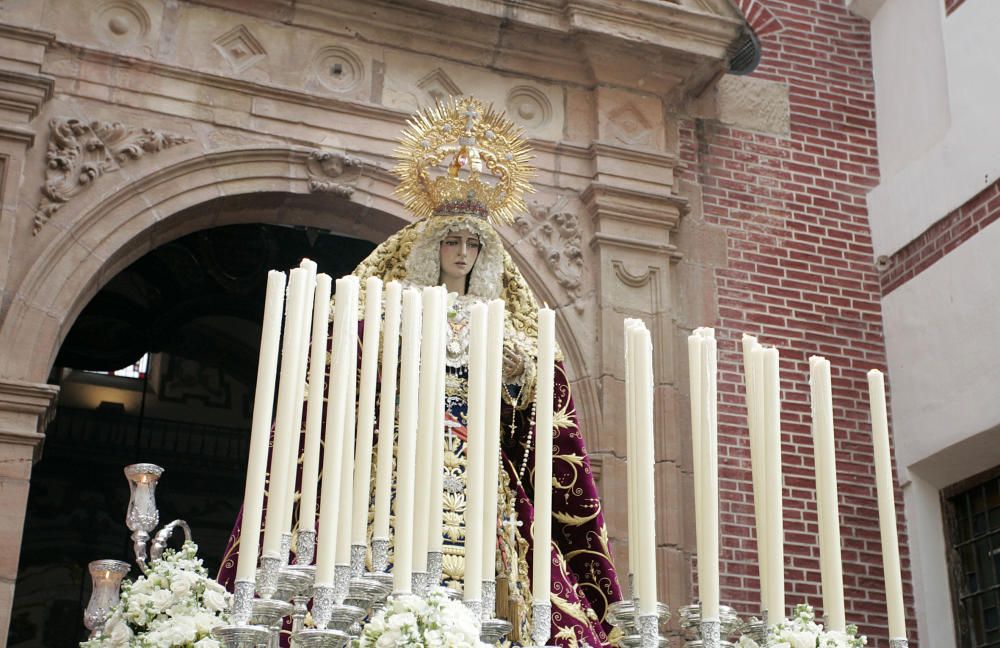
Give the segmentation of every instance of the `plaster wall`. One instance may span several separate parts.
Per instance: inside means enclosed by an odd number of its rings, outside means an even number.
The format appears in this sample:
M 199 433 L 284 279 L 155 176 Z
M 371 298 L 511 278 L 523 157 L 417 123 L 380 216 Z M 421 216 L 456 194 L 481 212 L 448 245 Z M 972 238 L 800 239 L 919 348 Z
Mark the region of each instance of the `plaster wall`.
M 891 386 L 897 460 L 901 470 L 919 463 L 1000 424 L 1000 399 L 996 399 L 996 385 L 1000 383 L 1000 345 L 995 334 L 995 323 L 1000 320 L 1000 277 L 996 272 L 995 250 L 1000 246 L 1000 225 L 995 222 L 913 279 L 883 298 L 883 312 Z M 960 472 L 949 479 L 941 466 L 940 485 L 944 486 L 1000 463 L 1000 442 L 959 460 Z
M 946 18 L 944 4 L 937 0 L 887 0 L 873 17 L 871 25 L 880 163 L 883 175 L 882 183 L 869 194 L 868 200 L 875 256 L 890 256 L 947 213 L 961 205 L 1000 176 L 1000 161 L 994 153 L 1000 145 L 1000 126 L 995 118 L 995 108 L 1000 102 L 1000 70 L 995 63 L 1000 57 L 1000 41 L 995 36 L 995 27 L 1000 21 L 1000 4 L 993 2 L 969 2 Z

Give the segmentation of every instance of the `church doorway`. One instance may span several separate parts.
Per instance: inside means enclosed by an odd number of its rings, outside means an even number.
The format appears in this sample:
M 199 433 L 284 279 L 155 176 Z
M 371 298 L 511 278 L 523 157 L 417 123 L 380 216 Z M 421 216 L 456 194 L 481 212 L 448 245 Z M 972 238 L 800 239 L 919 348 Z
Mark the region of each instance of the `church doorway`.
M 33 470 L 8 645 L 68 647 L 87 636 L 81 617 L 91 591 L 87 563 L 103 557 L 131 562 L 134 554 L 124 520 L 129 490 L 121 468 L 131 463 L 152 462 L 166 469 L 156 493 L 161 525 L 178 518 L 188 521 L 209 573 L 217 571 L 242 495 L 267 270 L 296 267 L 303 256 L 316 260 L 320 271 L 336 277 L 350 272 L 376 245 L 368 239 L 331 233 L 323 225 L 350 232 L 352 217 L 332 216 L 329 196 L 259 193 L 215 199 L 171 216 L 172 220 L 194 219 L 208 226 L 157 246 L 106 282 L 77 316 L 60 348 L 48 382 L 61 386 L 56 416 L 48 429 L 42 457 Z

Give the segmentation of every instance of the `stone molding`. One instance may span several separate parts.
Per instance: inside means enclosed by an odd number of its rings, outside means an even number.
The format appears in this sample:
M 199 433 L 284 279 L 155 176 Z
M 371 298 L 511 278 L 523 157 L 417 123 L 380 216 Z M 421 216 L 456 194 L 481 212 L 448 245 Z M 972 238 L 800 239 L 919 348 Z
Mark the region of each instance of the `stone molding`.
M 38 113 L 42 105 L 52 97 L 55 81 L 49 76 L 33 74 L 9 70 L 0 70 L 0 107 L 4 108 L 23 115 L 22 119 L 24 123 L 30 122 Z
M 44 430 L 55 414 L 55 405 L 59 390 L 59 386 L 6 379 L 0 379 L 0 445 L 27 445 L 33 447 L 33 461 L 39 460 L 44 439 Z M 34 417 L 34 430 L 17 424 L 18 420 L 23 421 Z
M 378 165 L 364 160 L 359 157 L 340 152 L 314 150 L 309 153 L 305 163 L 309 176 L 308 187 L 311 192 L 329 193 L 344 198 L 351 198 L 355 190 L 357 183 L 367 170 L 386 171 Z
M 191 141 L 189 137 L 142 127 L 129 126 L 119 122 L 92 121 L 88 124 L 75 119 L 59 117 L 49 120 L 50 136 L 46 158 L 46 178 L 41 190 L 42 196 L 34 215 L 33 236 L 37 234 L 54 213 L 82 191 L 91 186 L 100 176 L 120 169 L 123 165 L 141 158 L 148 153 L 153 153 Z

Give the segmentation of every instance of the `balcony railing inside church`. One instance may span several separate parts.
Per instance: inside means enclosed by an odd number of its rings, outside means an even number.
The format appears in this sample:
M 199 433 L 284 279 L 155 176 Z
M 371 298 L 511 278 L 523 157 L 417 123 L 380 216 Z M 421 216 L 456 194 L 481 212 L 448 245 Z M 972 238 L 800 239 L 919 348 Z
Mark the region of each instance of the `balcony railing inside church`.
M 139 460 L 149 461 L 178 468 L 192 468 L 211 465 L 214 471 L 241 473 L 248 455 L 249 430 L 146 417 L 142 420 L 141 431 L 138 417 L 123 414 L 64 407 L 60 407 L 54 420 L 47 430 L 44 452 L 44 458 L 68 457 L 117 466 Z

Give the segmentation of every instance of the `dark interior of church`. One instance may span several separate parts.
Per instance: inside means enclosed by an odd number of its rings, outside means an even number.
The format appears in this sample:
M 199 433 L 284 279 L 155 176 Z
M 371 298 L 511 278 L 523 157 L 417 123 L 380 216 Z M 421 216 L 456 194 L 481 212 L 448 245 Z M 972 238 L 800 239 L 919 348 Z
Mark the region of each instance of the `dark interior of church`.
M 215 574 L 241 501 L 248 451 L 252 388 L 254 384 L 267 270 L 296 267 L 304 256 L 316 260 L 319 270 L 336 277 L 350 272 L 374 247 L 369 241 L 330 234 L 313 228 L 268 224 L 237 224 L 198 231 L 157 247 L 110 280 L 80 313 L 60 350 L 50 381 L 63 387 L 58 409 L 47 431 L 42 456 L 33 471 L 9 642 L 10 646 L 68 647 L 87 637 L 80 613 L 90 597 L 89 561 L 106 558 L 132 561 L 132 544 L 124 521 L 130 493 L 122 467 L 148 461 L 165 468 L 156 492 L 161 525 L 177 518 L 187 520 L 209 573 Z M 283 201 L 281 196 L 256 195 L 255 208 Z M 179 545 L 179 532 L 171 544 Z

